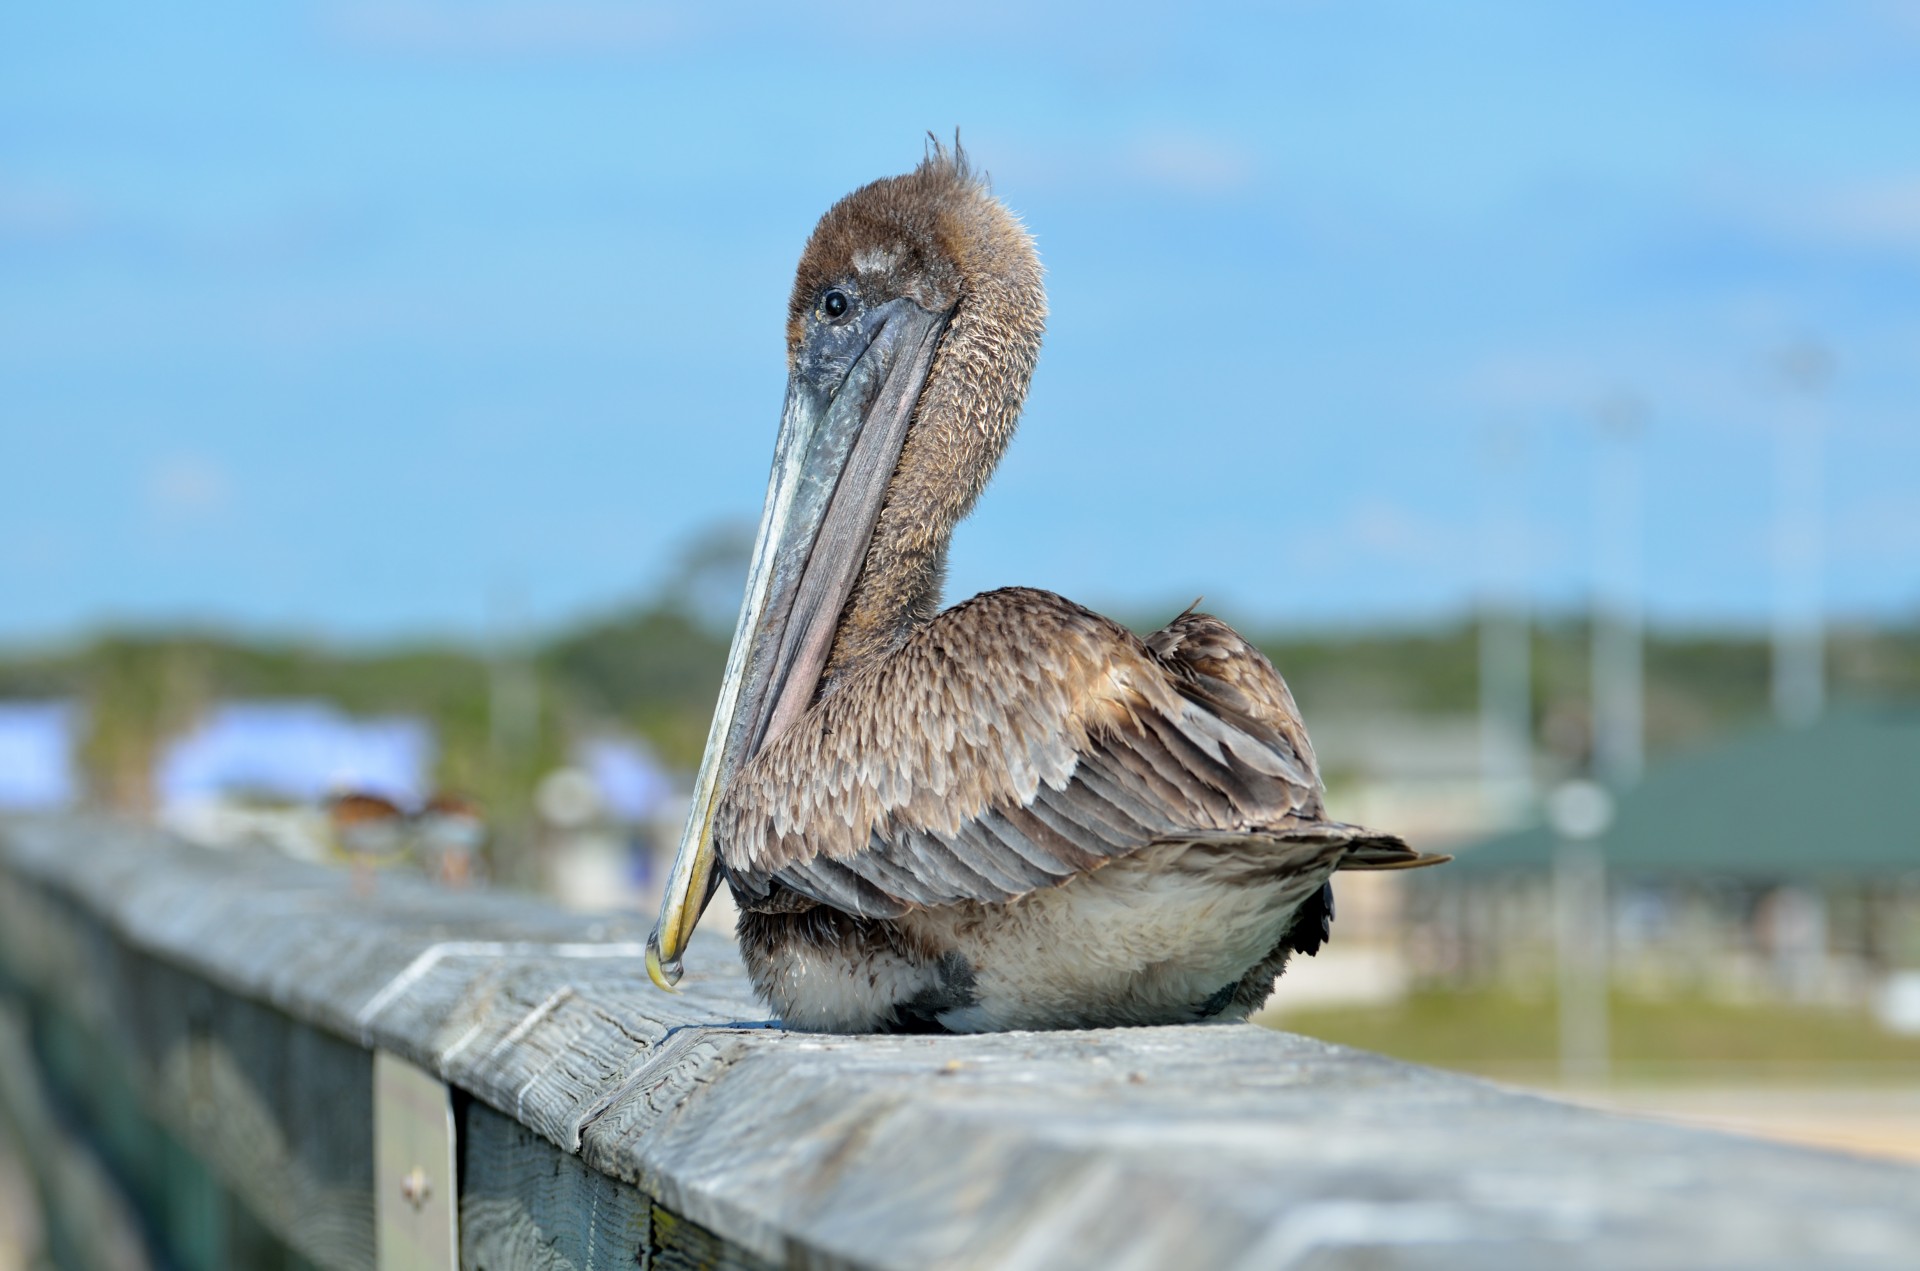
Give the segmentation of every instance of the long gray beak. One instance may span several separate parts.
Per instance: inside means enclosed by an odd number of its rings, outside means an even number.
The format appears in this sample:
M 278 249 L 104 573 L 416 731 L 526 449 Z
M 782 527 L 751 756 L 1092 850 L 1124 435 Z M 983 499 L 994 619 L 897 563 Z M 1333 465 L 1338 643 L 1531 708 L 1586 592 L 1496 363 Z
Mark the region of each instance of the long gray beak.
M 859 573 L 947 317 L 898 298 L 865 315 L 874 336 L 840 381 L 822 388 L 804 367 L 790 377 L 768 491 L 724 680 L 681 841 L 648 947 L 647 969 L 654 983 L 670 991 L 682 976 L 682 954 L 719 881 L 713 833 L 716 812 L 735 775 L 763 744 L 797 720 L 811 703 L 825 668 L 839 619 Z

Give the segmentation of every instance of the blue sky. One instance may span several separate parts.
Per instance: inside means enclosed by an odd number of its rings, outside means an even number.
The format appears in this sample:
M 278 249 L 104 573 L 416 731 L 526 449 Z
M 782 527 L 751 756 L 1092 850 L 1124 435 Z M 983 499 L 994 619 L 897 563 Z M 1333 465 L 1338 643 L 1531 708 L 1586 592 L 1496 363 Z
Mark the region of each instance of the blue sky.
M 955 128 L 1037 236 L 1049 273 L 1052 323 L 1021 435 L 953 554 L 952 595 L 1020 581 L 1137 614 L 1194 597 L 1241 621 L 1317 626 L 1416 621 L 1462 612 L 1487 574 L 1484 510 L 1494 438 L 1517 439 L 1521 573 L 1540 606 L 1578 605 L 1591 580 L 1596 413 L 1622 392 L 1646 402 L 1645 597 L 1657 620 L 1695 625 L 1763 621 L 1771 598 L 1772 429 L 1795 405 L 1770 368 L 1782 346 L 1817 338 L 1837 359 L 1828 394 L 1827 603 L 1842 617 L 1911 617 L 1920 593 L 1920 4 L 1305 4 L 1131 11 L 1112 5 L 669 7 L 558 3 L 10 6 L 0 18 L 0 642 L 40 642 L 123 622 L 209 621 L 350 639 L 484 632 L 503 595 L 541 625 L 616 606 L 658 582 L 687 538 L 718 522 L 756 517 L 781 396 L 781 315 L 795 257 L 813 220 L 842 192 L 916 161 L 924 131 Z

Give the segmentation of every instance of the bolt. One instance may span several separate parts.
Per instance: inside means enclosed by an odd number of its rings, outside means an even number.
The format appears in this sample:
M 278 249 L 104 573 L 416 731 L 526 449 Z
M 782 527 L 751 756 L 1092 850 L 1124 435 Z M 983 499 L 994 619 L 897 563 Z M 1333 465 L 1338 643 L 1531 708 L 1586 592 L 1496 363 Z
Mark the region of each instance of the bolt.
M 423 1169 L 416 1165 L 401 1179 L 401 1192 L 403 1197 L 417 1211 L 423 1208 L 431 1193 L 431 1182 Z

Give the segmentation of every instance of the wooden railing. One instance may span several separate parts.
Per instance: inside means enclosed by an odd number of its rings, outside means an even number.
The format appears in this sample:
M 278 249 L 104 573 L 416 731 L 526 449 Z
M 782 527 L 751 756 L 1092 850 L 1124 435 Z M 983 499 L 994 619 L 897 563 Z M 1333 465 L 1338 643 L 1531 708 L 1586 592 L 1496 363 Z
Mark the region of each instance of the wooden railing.
M 369 894 L 346 874 L 254 852 L 207 853 L 125 825 L 64 820 L 0 826 L 0 1114 L 33 1166 L 63 1266 L 586 1267 L 782 1265 L 892 1267 L 1920 1267 L 1920 1171 L 1606 1115 L 1258 1027 L 1236 1025 L 970 1037 L 833 1037 L 768 1028 L 724 938 L 697 940 L 681 996 L 655 991 L 642 972 L 643 920 L 582 917 L 510 894 L 450 892 L 383 875 Z

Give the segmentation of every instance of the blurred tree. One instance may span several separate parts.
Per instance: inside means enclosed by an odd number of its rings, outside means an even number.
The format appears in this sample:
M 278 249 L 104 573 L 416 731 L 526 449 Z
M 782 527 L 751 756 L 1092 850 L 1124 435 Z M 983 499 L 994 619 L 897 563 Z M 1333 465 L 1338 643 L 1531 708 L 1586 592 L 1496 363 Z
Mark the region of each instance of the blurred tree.
M 649 737 L 667 762 L 687 768 L 698 763 L 723 673 L 733 619 L 740 603 L 751 544 L 751 531 L 731 524 L 703 533 L 688 544 L 655 597 L 626 611 L 599 619 L 548 643 L 542 661 L 570 713 L 584 722 L 622 723 Z
M 125 637 L 98 640 L 82 657 L 84 684 L 79 695 L 85 703 L 88 725 L 81 761 L 91 799 L 110 810 L 142 815 L 153 807 L 153 765 L 166 738 L 188 727 L 210 698 L 209 672 L 214 660 L 214 647 L 204 640 Z
M 510 839 L 530 834 L 530 794 L 540 775 L 564 759 L 570 738 L 611 727 L 646 736 L 669 764 L 690 769 L 699 759 L 720 680 L 751 541 L 746 527 L 725 525 L 687 542 L 655 593 L 623 609 L 526 643 L 516 656 L 533 700 L 525 743 L 503 758 L 489 733 L 494 664 L 485 649 L 459 644 L 421 644 L 370 650 L 194 633 L 108 635 L 76 648 L 0 654 L 0 697 L 66 697 L 85 705 L 89 731 L 82 759 L 94 799 L 110 807 L 138 812 L 151 803 L 150 774 L 160 747 L 215 699 L 319 697 L 358 715 L 411 714 L 430 723 L 439 741 L 437 782 L 479 800 Z M 1344 714 L 1470 715 L 1477 707 L 1478 667 L 1474 626 L 1465 617 L 1457 624 L 1410 631 L 1273 632 L 1258 641 L 1289 680 L 1310 722 Z M 1655 755 L 1766 719 L 1769 699 L 1767 642 L 1763 632 L 1655 633 L 1646 650 L 1649 748 Z M 1920 698 L 1920 622 L 1891 629 L 1836 628 L 1829 646 L 1833 691 L 1838 699 Z M 1552 751 L 1555 721 L 1582 720 L 1587 709 L 1589 644 L 1584 620 L 1564 618 L 1535 626 L 1531 660 L 1536 738 Z

